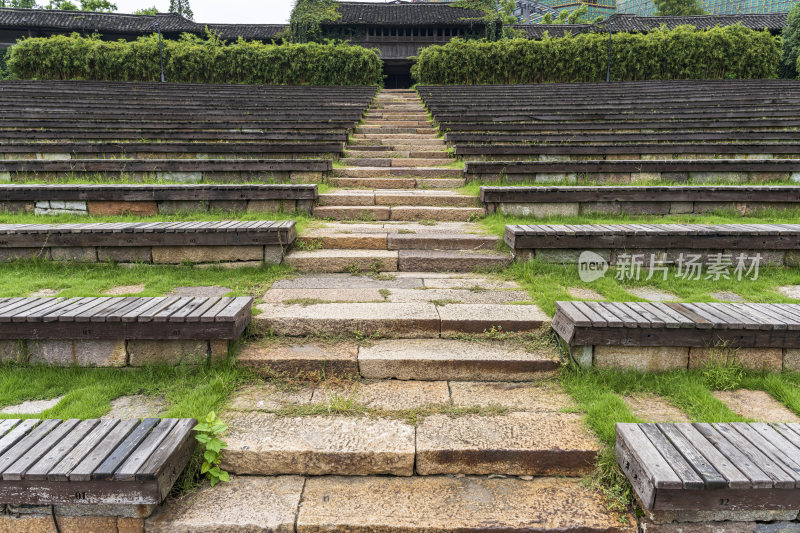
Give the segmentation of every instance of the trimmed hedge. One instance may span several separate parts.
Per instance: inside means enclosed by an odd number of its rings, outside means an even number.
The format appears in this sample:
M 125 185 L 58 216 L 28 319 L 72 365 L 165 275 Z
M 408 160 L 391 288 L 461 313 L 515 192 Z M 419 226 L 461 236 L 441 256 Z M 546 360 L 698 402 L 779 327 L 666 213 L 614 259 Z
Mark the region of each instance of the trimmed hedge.
M 180 40 L 163 40 L 165 79 L 170 82 L 203 83 L 229 83 L 293 85 L 382 85 L 382 62 L 375 51 L 346 44 L 285 44 L 277 45 L 241 40 L 228 44 L 211 36 L 206 40 L 185 33 Z M 158 39 L 156 35 L 141 37 L 134 41 L 104 41 L 95 36 L 72 35 L 22 39 L 11 48 L 8 65 L 11 76 L 16 79 L 135 81 L 160 81 Z
M 494 42 L 454 40 L 445 45 L 429 47 L 421 50 L 411 74 L 419 84 L 523 84 L 549 82 L 593 82 L 605 80 L 608 50 L 608 34 L 589 33 L 559 38 L 546 38 L 542 40 L 511 39 Z M 686 79 L 718 79 L 775 78 L 781 57 L 781 42 L 767 31 L 758 32 L 736 25 L 699 31 L 692 26 L 682 26 L 672 30 L 660 29 L 645 34 L 619 33 L 612 36 L 611 77 L 613 81 Z

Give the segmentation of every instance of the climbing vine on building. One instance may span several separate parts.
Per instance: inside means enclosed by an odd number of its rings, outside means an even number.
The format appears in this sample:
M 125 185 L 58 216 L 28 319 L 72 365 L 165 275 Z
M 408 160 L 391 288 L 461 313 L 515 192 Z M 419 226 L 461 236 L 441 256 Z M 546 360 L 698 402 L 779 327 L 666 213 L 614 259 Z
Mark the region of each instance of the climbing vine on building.
M 483 28 L 482 32 L 472 32 L 475 37 L 482 38 L 492 41 L 498 40 L 504 36 L 503 26 L 504 22 L 509 24 L 517 21 L 504 21 L 501 15 L 501 10 L 504 10 L 508 0 L 503 0 L 498 4 L 497 0 L 457 0 L 449 5 L 452 7 L 476 10 L 485 14 L 481 17 L 474 19 L 474 24 Z
M 323 38 L 321 29 L 321 25 L 326 22 L 330 22 L 338 20 L 341 16 L 337 8 L 337 2 L 334 0 L 297 0 L 290 18 L 290 39 L 296 43 L 321 42 Z

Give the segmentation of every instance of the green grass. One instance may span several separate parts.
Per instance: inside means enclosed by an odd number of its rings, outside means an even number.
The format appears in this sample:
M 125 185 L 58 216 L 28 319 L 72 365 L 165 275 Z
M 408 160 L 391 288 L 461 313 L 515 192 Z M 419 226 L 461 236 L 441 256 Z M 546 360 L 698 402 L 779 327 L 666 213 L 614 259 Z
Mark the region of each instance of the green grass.
M 186 266 L 137 265 L 129 267 L 111 264 L 88 264 L 41 261 L 18 261 L 0 264 L 0 297 L 24 296 L 41 289 L 61 290 L 59 297 L 97 296 L 115 286 L 145 284 L 145 290 L 135 296 L 160 296 L 179 286 L 206 286 L 217 285 L 231 288 L 231 295 L 250 295 L 259 299 L 275 280 L 292 274 L 292 268 L 285 266 L 265 265 L 261 268 L 245 267 L 232 270 L 219 267 L 201 268 Z
M 757 280 L 746 280 L 738 281 L 734 275 L 730 280 L 686 280 L 677 278 L 675 269 L 670 269 L 666 281 L 657 274 L 650 280 L 646 280 L 646 274 L 639 280 L 617 280 L 612 266 L 604 277 L 590 283 L 583 282 L 579 277 L 577 265 L 554 264 L 533 260 L 527 262 L 515 263 L 502 272 L 503 276 L 516 280 L 531 294 L 531 299 L 548 314 L 553 315 L 555 311 L 555 302 L 559 300 L 565 301 L 574 300 L 565 290 L 569 287 L 588 288 L 600 294 L 610 301 L 647 301 L 630 293 L 626 289 L 637 287 L 650 287 L 674 293 L 680 301 L 695 302 L 718 302 L 708 293 L 728 291 L 738 294 L 748 301 L 764 303 L 799 303 L 776 292 L 777 286 L 800 285 L 800 269 L 777 267 L 761 267 Z

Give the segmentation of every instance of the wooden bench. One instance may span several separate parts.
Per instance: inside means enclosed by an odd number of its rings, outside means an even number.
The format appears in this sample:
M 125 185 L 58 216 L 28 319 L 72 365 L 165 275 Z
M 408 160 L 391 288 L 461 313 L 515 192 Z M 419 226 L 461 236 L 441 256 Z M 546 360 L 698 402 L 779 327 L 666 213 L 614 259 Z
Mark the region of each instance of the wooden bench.
M 633 183 L 649 180 L 663 180 L 667 182 L 686 182 L 699 183 L 711 181 L 757 181 L 772 180 L 793 181 L 800 180 L 800 160 L 782 159 L 754 160 L 718 159 L 696 159 L 692 160 L 616 160 L 556 161 L 468 161 L 465 165 L 465 176 L 468 181 L 500 181 L 510 183 L 528 181 L 537 182 L 594 183 Z
M 291 212 L 296 210 L 310 212 L 318 196 L 317 185 L 267 184 L 231 184 L 209 185 L 179 184 L 161 185 L 89 184 L 39 184 L 35 185 L 0 185 L 0 210 L 12 212 L 34 212 L 38 214 L 56 214 L 65 213 L 99 215 L 121 215 L 127 213 L 139 215 L 152 215 L 182 211 L 211 210 L 238 211 L 278 211 Z
M 296 239 L 295 221 L 274 221 L 159 222 L 64 224 L 0 224 L 0 260 L 35 258 L 89 262 L 155 263 L 170 264 L 184 263 L 243 262 L 251 266 L 253 262 L 281 263 L 286 250 Z
M 683 159 L 722 159 L 751 158 L 756 159 L 789 158 L 796 159 L 800 154 L 800 146 L 796 144 L 767 142 L 758 144 L 739 141 L 735 143 L 695 143 L 673 142 L 626 144 L 613 144 L 564 142 L 564 144 L 492 143 L 455 144 L 455 156 L 473 159 L 477 156 L 490 160 L 617 160 L 621 159 L 632 160 L 669 160 L 679 157 Z
M 581 253 L 590 249 L 610 264 L 617 264 L 621 261 L 638 259 L 647 267 L 651 258 L 667 264 L 675 264 L 684 253 L 684 259 L 688 261 L 688 252 L 697 255 L 704 263 L 712 255 L 720 253 L 732 254 L 734 260 L 741 254 L 751 257 L 761 253 L 760 264 L 796 266 L 800 263 L 800 256 L 796 252 L 800 247 L 800 224 L 588 224 L 584 225 L 506 225 L 504 240 L 512 250 L 517 260 L 529 260 L 535 258 L 546 262 L 577 263 Z
M 763 208 L 792 209 L 800 208 L 800 186 L 677 186 L 605 186 L 601 187 L 575 186 L 551 187 L 543 186 L 521 187 L 485 186 L 480 188 L 480 198 L 488 214 L 499 212 L 505 214 L 540 216 L 560 215 L 611 214 L 673 214 L 706 213 L 725 208 L 734 209 L 743 214 L 750 214 Z
M 285 160 L 235 159 L 87 159 L 61 160 L 7 160 L 0 160 L 0 181 L 13 182 L 24 179 L 42 181 L 62 178 L 66 175 L 74 177 L 117 179 L 121 178 L 140 179 L 155 179 L 164 181 L 195 182 L 214 180 L 229 182 L 291 182 L 320 183 L 332 169 L 332 162 L 328 159 L 293 159 Z
M 203 363 L 226 356 L 229 342 L 239 338 L 251 320 L 252 297 L 182 297 L 165 297 L 4 298 L 0 299 L 0 360 L 57 365 L 104 366 L 137 366 L 156 363 Z
M 11 505 L 77 505 L 112 504 L 116 506 L 151 506 L 164 501 L 173 485 L 190 460 L 196 442 L 191 430 L 197 423 L 196 419 L 148 418 L 143 420 L 93 419 L 83 421 L 76 419 L 63 420 L 9 419 L 0 421 L 0 503 Z
M 800 503 L 800 423 L 736 423 L 620 424 L 616 424 L 616 455 L 618 464 L 630 482 L 638 499 L 645 510 L 690 511 L 727 511 L 729 520 L 737 520 L 734 513 L 739 511 L 798 510 Z
M 570 348 L 574 359 L 581 366 L 606 366 L 661 370 L 702 366 L 707 358 L 714 355 L 737 357 L 744 366 L 779 371 L 783 369 L 798 370 L 796 355 L 800 355 L 800 304 L 711 303 L 613 302 L 558 301 L 551 327 Z

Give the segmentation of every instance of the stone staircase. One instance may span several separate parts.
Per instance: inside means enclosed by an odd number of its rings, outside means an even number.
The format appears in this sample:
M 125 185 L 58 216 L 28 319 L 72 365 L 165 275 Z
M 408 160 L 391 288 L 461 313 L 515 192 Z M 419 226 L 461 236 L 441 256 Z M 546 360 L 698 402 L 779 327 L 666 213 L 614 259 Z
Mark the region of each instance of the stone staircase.
M 404 272 L 388 275 L 311 274 L 277 281 L 264 295 L 251 324 L 256 337 L 239 352 L 237 363 L 266 378 L 237 390 L 222 415 L 230 428 L 222 467 L 232 473 L 231 481 L 171 501 L 147 522 L 147 531 L 260 531 L 315 532 L 330 531 L 421 532 L 504 531 L 508 532 L 633 533 L 636 523 L 629 514 L 612 511 L 605 499 L 580 479 L 591 472 L 601 446 L 553 378 L 561 363 L 554 345 L 545 330 L 550 321 L 516 283 L 490 275 Z
M 339 222 L 320 224 L 301 234 L 297 247 L 286 258 L 286 262 L 303 272 L 354 272 L 435 271 L 469 272 L 504 268 L 512 259 L 499 238 L 486 235 L 478 225 L 468 222 L 485 214 L 478 198 L 458 191 L 465 183 L 462 168 L 451 168 L 456 163 L 437 134 L 415 92 L 404 90 L 388 90 L 377 95 L 367 117 L 348 144 L 343 168 L 336 168 L 330 182 L 335 188 L 321 194 L 313 212 L 315 217 Z

